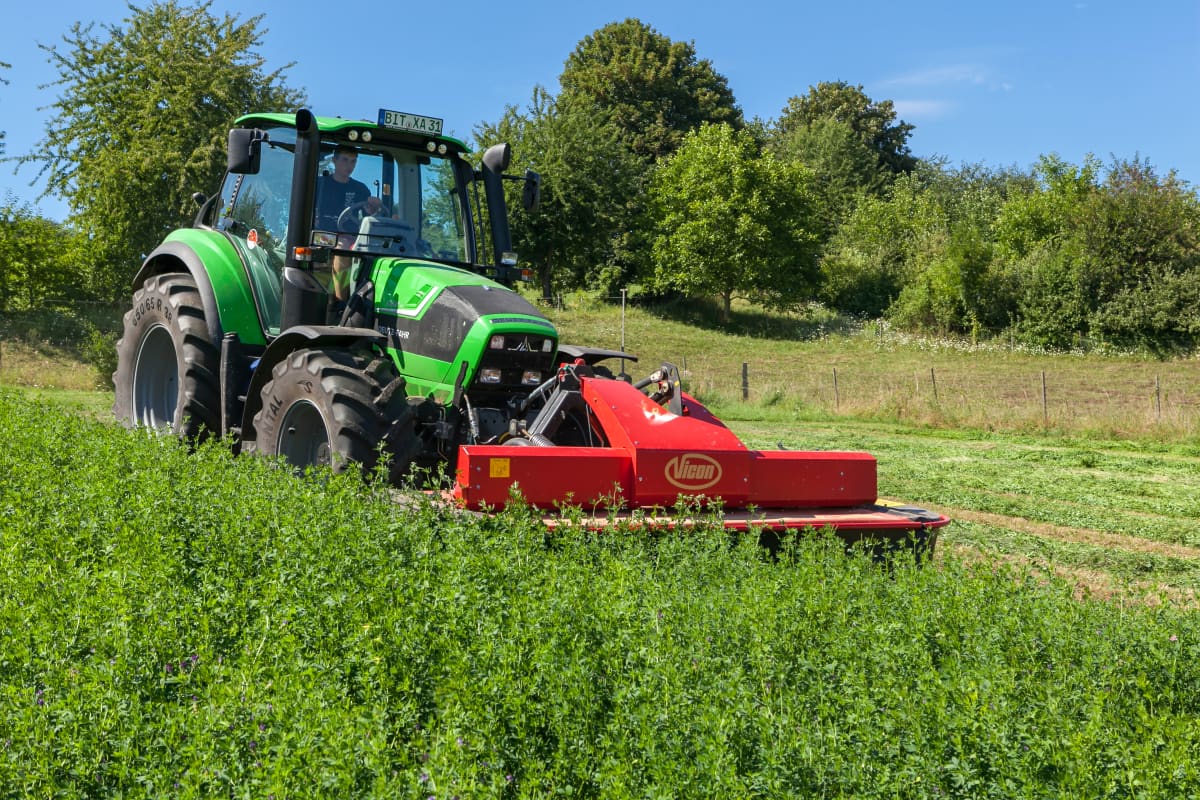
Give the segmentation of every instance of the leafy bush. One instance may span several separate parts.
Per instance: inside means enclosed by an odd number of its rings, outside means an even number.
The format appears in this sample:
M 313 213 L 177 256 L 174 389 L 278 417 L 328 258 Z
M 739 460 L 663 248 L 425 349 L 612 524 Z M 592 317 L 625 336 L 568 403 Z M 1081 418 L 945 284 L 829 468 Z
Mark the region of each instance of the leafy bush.
M 397 504 L 381 488 L 347 476 L 295 477 L 260 460 L 232 457 L 217 445 L 190 452 L 176 443 L 77 417 L 6 392 L 0 394 L 0 584 L 0 784 L 10 796 L 466 797 L 799 796 L 914 797 L 1184 796 L 1200 789 L 1195 751 L 1200 742 L 1200 624 L 1194 614 L 1074 602 L 1065 585 L 946 559 L 938 568 L 918 569 L 902 561 L 888 571 L 817 536 L 789 543 L 775 558 L 713 526 L 661 537 L 623 529 L 599 535 L 546 531 L 537 516 L 518 508 L 490 518 L 455 513 L 427 500 Z
M 88 333 L 80 345 L 80 353 L 85 361 L 96 369 L 98 386 L 111 390 L 113 386 L 112 374 L 116 371 L 118 361 L 116 348 L 117 334 L 107 333 L 89 325 Z
M 1076 277 L 1075 260 L 1060 247 L 1037 248 L 1015 267 L 1021 287 L 1021 294 L 1018 304 L 1019 321 L 1017 327 L 1021 340 L 1030 345 L 1066 350 L 1076 343 L 1082 331 L 1086 330 L 1087 301 Z
M 1178 274 L 1163 270 L 1166 274 L 1148 276 L 1144 283 L 1120 291 L 1091 316 L 1091 325 L 1096 334 L 1118 345 L 1134 346 L 1164 356 L 1190 352 L 1200 343 L 1200 265 L 1190 271 Z

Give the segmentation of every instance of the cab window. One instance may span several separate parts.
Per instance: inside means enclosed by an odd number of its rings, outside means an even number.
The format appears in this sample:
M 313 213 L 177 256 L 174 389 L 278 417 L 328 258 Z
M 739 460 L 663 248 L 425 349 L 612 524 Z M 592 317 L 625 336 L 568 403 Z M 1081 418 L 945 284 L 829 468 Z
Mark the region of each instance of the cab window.
M 285 258 L 295 135 L 289 128 L 269 130 L 268 139 L 263 143 L 260 168 L 257 174 L 228 175 L 221 196 L 229 201 L 222 211 L 216 227 L 227 234 L 237 250 L 247 270 L 264 329 L 269 333 L 277 333 L 279 329 L 281 294 L 281 273 Z

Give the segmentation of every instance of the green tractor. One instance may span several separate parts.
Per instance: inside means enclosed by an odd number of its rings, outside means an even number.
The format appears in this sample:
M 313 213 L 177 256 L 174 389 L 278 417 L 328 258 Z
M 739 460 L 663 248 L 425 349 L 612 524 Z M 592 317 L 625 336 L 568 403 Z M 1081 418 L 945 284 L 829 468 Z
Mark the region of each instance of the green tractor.
M 360 464 L 369 470 L 383 452 L 397 481 L 412 465 L 451 461 L 459 445 L 507 440 L 534 411 L 527 398 L 552 377 L 559 348 L 556 328 L 512 287 L 529 276 L 517 267 L 507 220 L 503 180 L 522 181 L 525 207 L 535 207 L 540 189 L 539 175 L 507 176 L 509 145 L 488 148 L 478 168 L 469 163 L 465 144 L 442 134 L 442 120 L 381 109 L 376 122 L 326 118 L 302 110 L 295 114 L 253 114 L 238 119 L 228 138 L 228 170 L 218 195 L 204 198 L 192 227 L 174 231 L 147 257 L 134 280 L 135 291 L 118 346 L 114 414 L 127 425 L 166 429 L 187 438 L 230 437 L 236 449 L 284 458 L 294 466 Z M 350 182 L 337 172 L 341 155 L 355 163 Z
M 506 176 L 511 154 L 506 144 L 488 148 L 478 169 L 467 160 L 465 144 L 442 135 L 441 120 L 384 110 L 375 122 L 320 118 L 303 109 L 294 115 L 259 114 L 242 117 L 228 136 L 228 171 L 219 194 L 202 202 L 192 227 L 173 232 L 140 268 L 118 348 L 114 413 L 127 424 L 169 431 L 186 438 L 229 437 L 236 449 L 284 459 L 299 470 L 314 465 L 375 469 L 382 454 L 390 481 L 402 484 L 415 468 L 450 467 L 450 495 L 464 507 L 480 511 L 505 505 L 517 490 L 534 508 L 551 509 L 572 503 L 604 512 L 583 524 L 601 529 L 619 514 L 633 515 L 640 526 L 688 527 L 690 520 L 663 513 L 683 496 L 719 503 L 727 529 L 757 532 L 831 527 L 848 542 L 871 540 L 928 553 L 947 517 L 918 508 L 877 502 L 876 462 L 868 453 L 751 450 L 682 387 L 678 369 L 667 363 L 636 384 L 597 363 L 627 353 L 561 345 L 555 327 L 512 287 L 524 276 L 510 247 L 504 180 L 523 182 L 522 204 L 535 207 L 541 186 L 538 175 Z

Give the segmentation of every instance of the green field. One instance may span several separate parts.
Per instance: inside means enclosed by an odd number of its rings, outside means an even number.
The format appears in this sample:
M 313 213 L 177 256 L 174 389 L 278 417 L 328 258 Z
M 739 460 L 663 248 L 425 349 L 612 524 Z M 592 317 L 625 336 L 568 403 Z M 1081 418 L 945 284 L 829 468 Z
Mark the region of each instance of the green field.
M 786 441 L 877 446 L 885 490 L 996 517 L 950 527 L 932 568 L 882 567 L 814 535 L 771 560 L 753 542 L 733 543 L 716 528 L 654 539 L 642 533 L 548 537 L 535 517 L 518 509 L 493 519 L 464 516 L 425 502 L 397 505 L 390 493 L 349 477 L 294 478 L 261 461 L 131 433 L 28 392 L 0 391 L 0 520 L 0 785 L 7 796 L 828 797 L 1174 797 L 1200 792 L 1196 698 L 1200 696 L 1200 624 L 1181 604 L 1077 600 L 1077 583 L 1052 573 L 1084 569 L 1091 544 L 1005 528 L 1006 515 L 1035 507 L 1020 494 L 1041 491 L 1052 508 L 1041 525 L 1099 530 L 1108 514 L 1054 498 L 1069 491 L 1055 476 L 1102 496 L 1116 473 L 1160 469 L 1183 476 L 1193 454 L 1164 446 L 1158 454 L 1002 435 L 985 442 L 952 434 L 874 425 L 789 426 Z M 1165 548 L 1149 574 L 1132 553 L 1098 565 L 1116 582 L 1162 578 L 1183 593 L 1195 580 L 1172 550 L 1187 543 L 1164 519 L 1151 531 L 1109 532 Z M 993 493 L 963 486 L 967 463 L 1004 475 L 1011 463 L 1023 473 Z M 1182 490 L 1153 505 L 1184 520 L 1193 497 Z M 779 435 L 780 426 L 738 423 L 749 440 Z M 1122 478 L 1147 490 L 1164 482 L 1130 473 Z
M 716 528 L 657 538 L 621 530 L 602 536 L 548 536 L 533 515 L 518 509 L 490 519 L 458 514 L 424 501 L 397 504 L 392 492 L 350 477 L 315 475 L 301 479 L 211 445 L 196 452 L 110 424 L 111 393 L 89 389 L 96 377 L 69 342 L 10 337 L 0 354 L 0 797 L 259 797 L 1177 797 L 1200 793 L 1200 623 L 1195 611 L 1200 545 L 1200 442 L 1185 391 L 1165 392 L 1171 419 L 1144 407 L 1137 418 L 1086 386 L 1087 377 L 1120 373 L 1129 385 L 1187 380 L 1196 362 L 1002 352 L 875 339 L 714 333 L 640 311 L 627 316 L 627 337 L 653 343 L 644 360 L 687 360 L 690 384 L 753 447 L 869 450 L 879 461 L 880 493 L 951 515 L 932 565 L 882 567 L 814 534 L 772 560 L 752 542 L 733 543 Z M 939 376 L 958 366 L 961 386 L 980 386 L 991 374 L 1049 373 L 1087 388 L 1077 409 L 1015 413 L 1010 399 L 955 400 L 948 376 L 934 400 L 905 385 L 933 365 Z M 832 362 L 843 377 L 885 363 L 897 386 L 860 401 L 813 396 L 803 382 Z M 556 312 L 569 340 L 618 345 L 620 319 L 611 309 Z M 740 362 L 775 363 L 779 384 L 740 400 Z

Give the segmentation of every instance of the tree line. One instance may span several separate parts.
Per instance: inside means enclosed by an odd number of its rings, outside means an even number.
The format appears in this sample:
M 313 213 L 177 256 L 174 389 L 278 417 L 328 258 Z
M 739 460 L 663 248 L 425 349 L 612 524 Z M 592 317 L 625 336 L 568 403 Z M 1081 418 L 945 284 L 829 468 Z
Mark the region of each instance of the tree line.
M 915 127 L 898 118 L 892 101 L 875 99 L 847 81 L 817 82 L 788 100 L 777 119 L 745 119 L 725 78 L 687 42 L 674 41 L 636 18 L 605 25 L 583 38 L 565 60 L 557 91 L 536 85 L 527 100 L 474 127 L 474 147 L 509 141 L 517 161 L 543 174 L 543 203 L 532 213 L 514 201 L 513 234 L 523 260 L 535 266 L 544 295 L 568 291 L 716 299 L 726 320 L 737 297 L 780 311 L 818 302 L 843 313 L 889 320 L 900 328 L 944 334 L 1000 335 L 1051 348 L 1109 345 L 1168 352 L 1192 350 L 1200 339 L 1200 201 L 1192 187 L 1137 157 L 1071 164 L 1049 154 L 1027 169 L 961 165 L 913 156 L 908 142 Z M 191 192 L 215 188 L 223 169 L 223 136 L 234 118 L 250 110 L 287 110 L 305 103 L 305 94 L 286 85 L 287 65 L 270 70 L 259 53 L 263 18 L 213 17 L 206 2 L 192 7 L 171 1 L 134 8 L 121 26 L 74 26 L 60 45 L 43 47 L 58 71 L 61 94 L 36 150 L 8 159 L 37 166 L 72 212 L 66 225 L 49 224 L 9 197 L 0 211 L 0 309 L 68 301 L 83 291 L 92 299 L 123 301 L 141 257 L 195 212 Z

